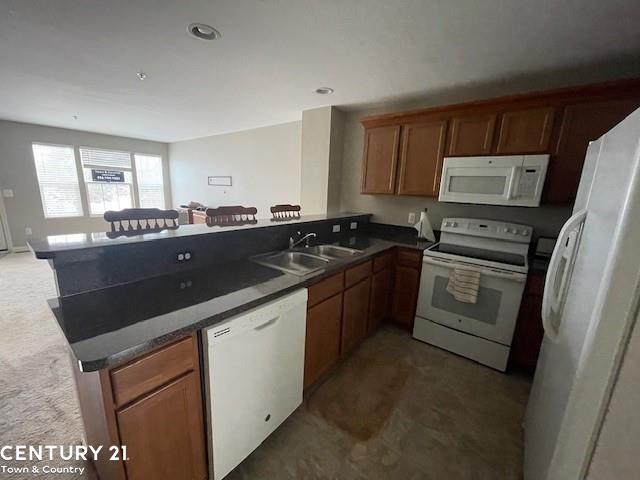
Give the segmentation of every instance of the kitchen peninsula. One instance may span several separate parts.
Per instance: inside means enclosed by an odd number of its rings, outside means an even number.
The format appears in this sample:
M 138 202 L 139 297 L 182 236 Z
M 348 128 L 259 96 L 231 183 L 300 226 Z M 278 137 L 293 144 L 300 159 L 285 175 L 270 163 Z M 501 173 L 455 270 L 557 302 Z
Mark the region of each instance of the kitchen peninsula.
M 252 225 L 233 227 L 187 225 L 157 233 L 111 238 L 106 234 L 89 234 L 33 240 L 31 247 L 37 257 L 48 260 L 56 275 L 59 297 L 49 303 L 70 348 L 87 441 L 91 445 L 128 445 L 128 461 L 95 463 L 101 479 L 130 479 L 157 478 L 170 472 L 173 478 L 205 479 L 208 471 L 205 450 L 206 412 L 202 398 L 207 380 L 203 366 L 201 330 L 304 288 L 308 288 L 303 388 L 310 390 L 386 319 L 411 330 L 417 296 L 422 252 L 430 243 L 419 241 L 411 229 L 370 223 L 367 214 L 341 214 L 333 216 L 304 216 L 296 220 L 278 221 L 262 220 Z M 306 275 L 295 275 L 257 263 L 252 258 L 265 252 L 288 251 L 289 238 L 297 239 L 315 232 L 314 244 L 332 244 L 351 254 L 325 261 L 324 267 Z M 215 390 L 215 378 L 208 387 Z

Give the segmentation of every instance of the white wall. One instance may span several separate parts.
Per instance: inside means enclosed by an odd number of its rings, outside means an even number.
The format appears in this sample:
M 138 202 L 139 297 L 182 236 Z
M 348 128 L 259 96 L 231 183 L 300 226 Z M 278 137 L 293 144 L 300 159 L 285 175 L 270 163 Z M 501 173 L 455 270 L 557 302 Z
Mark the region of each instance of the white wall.
M 343 123 L 344 113 L 336 108 L 330 106 L 304 111 L 302 115 L 302 145 L 301 168 L 301 204 L 303 211 L 307 214 L 315 214 L 336 213 L 340 211 L 340 198 L 343 143 Z
M 86 211 L 84 217 L 45 219 L 42 207 L 32 150 L 32 142 L 39 142 L 80 146 L 89 146 L 107 148 L 159 155 L 163 158 L 165 170 L 165 196 L 168 206 L 171 202 L 170 191 L 167 184 L 168 180 L 167 144 L 162 143 L 73 130 L 0 120 L 0 189 L 13 189 L 14 197 L 4 199 L 7 221 L 14 247 L 21 247 L 26 245 L 25 227 L 30 227 L 36 237 L 48 235 L 104 231 L 108 230 L 108 225 L 102 217 L 89 217 Z
M 388 111 L 401 111 L 407 106 L 399 105 L 393 107 L 367 111 L 351 112 L 345 117 L 344 128 L 344 146 L 342 162 L 341 197 L 341 211 L 370 212 L 374 214 L 371 221 L 406 226 L 409 212 L 415 212 L 417 219 L 422 208 L 428 208 L 430 219 L 434 228 L 439 229 L 443 217 L 455 216 L 499 220 L 524 224 L 533 226 L 537 235 L 556 236 L 571 212 L 572 206 L 544 206 L 536 208 L 510 207 L 441 203 L 434 198 L 387 195 L 364 195 L 360 193 L 364 130 L 358 119 L 366 115 Z M 425 105 L 411 105 L 412 109 Z
M 238 205 L 258 207 L 258 217 L 270 217 L 269 206 L 280 203 L 300 204 L 301 121 L 284 124 L 172 143 L 169 146 L 171 188 L 174 207 L 193 200 L 211 207 L 226 205 Z M 207 176 L 226 176 L 232 176 L 232 187 L 208 186 Z

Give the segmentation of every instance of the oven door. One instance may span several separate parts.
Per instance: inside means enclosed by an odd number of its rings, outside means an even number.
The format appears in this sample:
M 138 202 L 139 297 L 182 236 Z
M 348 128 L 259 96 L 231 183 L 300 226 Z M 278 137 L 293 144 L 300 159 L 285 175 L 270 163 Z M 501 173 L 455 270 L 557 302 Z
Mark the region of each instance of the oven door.
M 417 316 L 454 329 L 510 346 L 526 279 L 525 274 L 475 265 L 452 260 L 429 257 L 424 256 L 417 309 Z M 481 271 L 480 286 L 476 304 L 471 304 L 458 301 L 446 290 L 451 272 L 456 267 Z

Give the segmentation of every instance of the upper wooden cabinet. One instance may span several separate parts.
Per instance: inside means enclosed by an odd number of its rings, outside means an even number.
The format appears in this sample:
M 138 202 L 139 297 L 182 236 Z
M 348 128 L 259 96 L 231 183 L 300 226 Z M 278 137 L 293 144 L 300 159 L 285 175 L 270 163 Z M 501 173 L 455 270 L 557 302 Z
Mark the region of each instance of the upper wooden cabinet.
M 597 139 L 609 130 L 637 108 L 640 103 L 636 100 L 622 100 L 580 104 L 567 106 L 564 111 L 556 155 L 552 156 L 543 193 L 543 202 L 558 204 L 573 202 L 577 192 L 583 164 L 589 142 Z
M 447 155 L 452 156 L 461 156 L 489 154 L 491 151 L 497 115 L 492 113 L 482 114 L 461 115 L 452 118 L 450 122 Z
M 445 141 L 447 122 L 442 120 L 418 124 L 407 124 L 402 127 L 402 137 L 397 194 L 404 195 L 435 196 L 438 195 Z
M 395 190 L 396 173 L 399 143 L 400 139 L 400 126 L 394 125 L 368 129 L 365 131 L 364 150 L 364 156 L 361 193 L 383 194 L 393 194 Z
M 517 95 L 487 100 L 372 116 L 360 119 L 365 128 L 362 193 L 379 193 L 438 197 L 443 156 L 501 155 L 547 153 L 550 158 L 542 200 L 543 204 L 574 202 L 588 143 L 611 129 L 632 111 L 640 106 L 640 78 Z
M 550 107 L 545 107 L 541 108 L 536 108 L 506 112 L 502 115 L 496 153 L 501 154 L 540 153 L 548 151 L 550 138 L 554 115 L 554 108 Z

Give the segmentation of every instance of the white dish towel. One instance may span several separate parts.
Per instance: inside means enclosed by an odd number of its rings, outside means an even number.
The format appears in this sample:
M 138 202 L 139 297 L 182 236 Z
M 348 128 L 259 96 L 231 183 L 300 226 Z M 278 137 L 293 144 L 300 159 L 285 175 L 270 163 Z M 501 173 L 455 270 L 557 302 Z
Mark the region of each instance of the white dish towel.
M 477 300 L 480 283 L 480 277 L 481 275 L 479 271 L 456 267 L 451 272 L 446 290 L 458 301 L 466 303 L 475 304 Z

